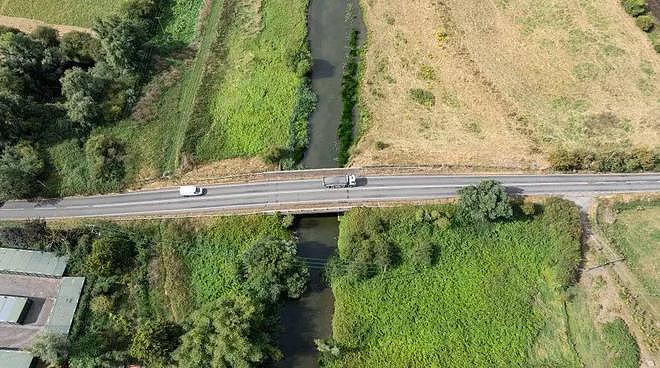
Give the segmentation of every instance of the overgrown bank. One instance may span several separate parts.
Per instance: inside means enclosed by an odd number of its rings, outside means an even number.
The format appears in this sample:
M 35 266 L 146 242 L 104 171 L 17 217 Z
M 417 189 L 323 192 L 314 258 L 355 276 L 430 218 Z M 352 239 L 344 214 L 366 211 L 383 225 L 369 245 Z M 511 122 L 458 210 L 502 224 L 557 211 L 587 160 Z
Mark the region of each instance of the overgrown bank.
M 307 280 L 307 269 L 295 257 L 295 246 L 288 228 L 292 220 L 279 216 L 244 216 L 209 219 L 203 222 L 186 220 L 121 223 L 92 222 L 73 227 L 47 227 L 43 222 L 33 221 L 24 225 L 3 227 L 0 231 L 0 242 L 4 246 L 49 250 L 67 254 L 70 258 L 67 274 L 86 276 L 87 282 L 67 344 L 69 366 L 73 368 L 111 366 L 138 363 L 151 367 L 164 367 L 168 366 L 193 367 L 255 366 L 281 357 L 273 336 L 277 330 L 279 310 L 282 301 L 289 297 L 298 297 L 304 290 Z

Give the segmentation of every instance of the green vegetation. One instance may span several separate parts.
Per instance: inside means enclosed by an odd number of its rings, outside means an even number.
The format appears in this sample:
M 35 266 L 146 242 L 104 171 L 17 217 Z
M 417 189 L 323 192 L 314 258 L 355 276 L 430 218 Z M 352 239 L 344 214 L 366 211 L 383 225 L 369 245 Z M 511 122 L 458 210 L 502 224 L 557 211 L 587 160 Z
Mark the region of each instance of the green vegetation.
M 615 203 L 605 202 L 599 205 L 597 216 L 597 225 L 610 243 L 625 257 L 627 265 L 646 289 L 649 295 L 657 296 L 660 292 L 660 275 L 657 270 L 658 261 L 660 256 L 658 249 L 660 249 L 660 199 Z
M 564 290 L 571 282 L 580 257 L 581 226 L 577 208 L 565 200 L 553 199 L 546 202 L 544 214 L 529 216 L 518 215 L 515 220 L 494 222 L 477 228 L 456 216 L 457 209 L 453 205 L 405 207 L 386 209 L 354 209 L 344 215 L 340 221 L 339 260 L 331 263 L 329 271 L 336 300 L 333 324 L 333 336 L 340 354 L 324 354 L 324 363 L 329 367 L 496 367 L 546 367 L 550 366 L 581 367 L 579 359 L 566 339 L 566 324 L 562 301 Z M 378 274 L 360 281 L 351 275 L 350 268 L 339 266 L 350 261 L 358 249 L 368 247 L 373 240 L 391 245 L 390 265 L 386 269 L 373 261 L 371 269 L 378 270 Z
M 599 152 L 595 152 L 582 149 L 570 150 L 557 150 L 550 155 L 549 159 L 552 169 L 560 171 L 574 171 L 585 170 L 601 172 L 627 172 L 650 171 L 656 171 L 660 170 L 660 151 L 639 147 L 629 150 L 615 150 Z
M 195 151 L 200 160 L 214 160 L 232 157 L 259 155 L 272 146 L 287 147 L 291 120 L 299 92 L 310 63 L 307 49 L 305 19 L 307 0 L 288 1 L 276 0 L 266 2 L 259 6 L 250 6 L 237 8 L 239 15 L 225 39 L 226 58 L 222 73 L 222 83 L 214 87 L 209 114 L 212 118 L 208 127 L 195 127 L 207 133 L 200 139 Z
M 649 34 L 649 37 L 653 45 L 656 52 L 660 53 L 660 40 L 659 33 L 656 29 L 657 21 L 655 17 L 649 11 L 647 0 L 621 0 L 621 4 L 626 12 L 635 18 L 635 22 L 640 29 Z
M 27 141 L 39 151 L 39 159 L 45 161 L 44 170 L 39 170 L 31 188 L 23 193 L 12 193 L 11 199 L 34 195 L 55 195 L 111 191 L 121 189 L 136 169 L 122 137 L 114 134 L 94 133 L 92 138 L 88 139 L 91 132 L 108 126 L 123 118 L 130 112 L 138 98 L 143 85 L 152 77 L 156 58 L 162 59 L 183 46 L 182 42 L 191 38 L 195 30 L 192 13 L 200 7 L 200 1 L 185 4 L 177 1 L 152 1 L 132 0 L 123 3 L 118 11 L 94 21 L 94 29 L 98 39 L 85 33 L 70 32 L 59 40 L 56 30 L 41 26 L 29 35 L 5 28 L 0 39 L 0 77 L 4 82 L 0 91 L 0 151 L 12 152 L 17 144 Z M 174 23 L 188 26 L 193 32 L 180 39 L 169 37 L 166 32 L 167 26 Z
M 113 0 L 96 0 L 92 1 L 82 0 L 47 0 L 35 1 L 13 0 L 4 0 L 0 5 L 0 11 L 2 15 L 17 17 L 34 19 L 53 24 L 70 25 L 85 27 L 91 27 L 96 18 L 110 15 L 119 10 L 123 1 Z
M 409 89 L 409 94 L 412 100 L 421 105 L 427 107 L 431 107 L 435 105 L 436 99 L 434 94 L 430 91 L 423 89 L 419 88 Z
M 203 222 L 186 220 L 138 221 L 131 223 L 90 222 L 74 226 L 48 227 L 42 220 L 0 227 L 0 242 L 5 246 L 55 251 L 70 256 L 67 274 L 85 276 L 86 284 L 68 342 L 68 366 L 75 368 L 114 366 L 137 363 L 152 367 L 166 367 L 175 364 L 187 367 L 226 367 L 241 363 L 243 367 L 253 367 L 281 357 L 273 338 L 281 305 L 286 298 L 301 296 L 307 284 L 307 269 L 297 260 L 291 234 L 284 227 L 286 218 L 281 216 L 254 216 L 209 218 Z M 50 357 L 54 348 L 43 348 L 40 356 Z
M 66 335 L 49 332 L 45 332 L 40 334 L 36 337 L 30 350 L 31 353 L 38 357 L 47 364 L 49 368 L 60 368 L 65 364 L 67 357 L 69 348 Z
M 490 180 L 485 180 L 476 186 L 470 186 L 463 188 L 458 192 L 460 196 L 458 207 L 460 214 L 470 221 L 477 222 L 492 221 L 500 219 L 508 219 L 514 214 L 507 194 L 504 187 L 496 181 Z
M 344 166 L 348 161 L 350 155 L 349 150 L 353 142 L 354 119 L 355 107 L 358 103 L 359 75 L 359 31 L 353 30 L 350 35 L 348 45 L 348 55 L 347 55 L 342 78 L 342 94 L 343 108 L 340 123 L 338 127 L 338 136 L 339 140 L 337 161 L 340 166 Z
M 634 368 L 639 367 L 640 359 L 639 348 L 635 340 L 631 335 L 625 322 L 621 319 L 617 319 L 607 323 L 603 326 L 603 334 L 607 343 L 609 353 L 611 368 Z

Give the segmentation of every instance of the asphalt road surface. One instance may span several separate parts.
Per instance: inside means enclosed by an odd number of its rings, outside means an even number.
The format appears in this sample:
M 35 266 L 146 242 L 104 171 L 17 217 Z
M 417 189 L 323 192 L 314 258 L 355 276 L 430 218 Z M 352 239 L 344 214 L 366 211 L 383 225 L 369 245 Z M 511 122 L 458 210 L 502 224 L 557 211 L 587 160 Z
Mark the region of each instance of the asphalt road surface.
M 467 185 L 476 184 L 485 179 L 492 179 L 502 182 L 510 193 L 522 195 L 554 195 L 587 196 L 599 194 L 643 192 L 660 192 L 660 174 L 572 175 L 529 175 L 475 176 L 464 175 L 442 176 L 379 176 L 358 178 L 358 187 L 346 189 L 324 189 L 320 179 L 260 182 L 206 186 L 206 196 L 181 198 L 176 188 L 87 197 L 75 197 L 37 201 L 7 201 L 0 209 L 0 220 L 12 220 L 42 218 L 46 219 L 92 217 L 140 217 L 245 212 L 298 211 L 313 209 L 347 208 L 370 202 L 405 201 L 426 200 L 453 197 L 459 189 Z

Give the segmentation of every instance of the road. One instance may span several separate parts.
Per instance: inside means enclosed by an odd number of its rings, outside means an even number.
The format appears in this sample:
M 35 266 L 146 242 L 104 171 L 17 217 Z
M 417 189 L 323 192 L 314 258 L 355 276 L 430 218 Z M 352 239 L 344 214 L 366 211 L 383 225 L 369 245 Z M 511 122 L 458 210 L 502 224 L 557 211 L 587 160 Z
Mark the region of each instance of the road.
M 206 196 L 185 198 L 179 196 L 177 188 L 85 197 L 75 197 L 31 202 L 25 201 L 9 201 L 0 208 L 0 220 L 17 220 L 29 218 L 43 218 L 47 219 L 93 217 L 143 217 L 220 213 L 290 211 L 297 212 L 321 212 L 336 208 L 347 208 L 371 202 L 401 202 L 447 198 L 455 196 L 458 189 L 485 179 L 492 179 L 502 182 L 510 192 L 522 195 L 556 195 L 589 196 L 597 194 L 641 192 L 660 192 L 660 174 L 570 175 L 508 175 L 478 176 L 464 175 L 442 176 L 383 176 L 363 177 L 358 180 L 359 186 L 354 188 L 329 190 L 321 187 L 320 179 L 277 181 L 215 185 L 207 186 Z

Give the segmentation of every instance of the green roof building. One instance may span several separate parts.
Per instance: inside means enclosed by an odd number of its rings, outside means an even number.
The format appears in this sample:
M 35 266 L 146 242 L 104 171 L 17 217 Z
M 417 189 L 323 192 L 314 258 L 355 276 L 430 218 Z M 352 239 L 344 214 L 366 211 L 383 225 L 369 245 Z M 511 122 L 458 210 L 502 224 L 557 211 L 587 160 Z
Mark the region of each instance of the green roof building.
M 21 324 L 28 312 L 31 303 L 29 299 L 24 297 L 4 296 L 0 296 L 0 323 Z
M 36 366 L 36 361 L 31 353 L 22 351 L 4 350 L 0 350 L 0 368 L 31 368 Z
M 68 258 L 64 256 L 58 256 L 53 253 L 20 249 L 4 248 L 0 248 L 0 273 L 16 274 L 32 276 L 57 278 L 62 276 L 65 270 Z

